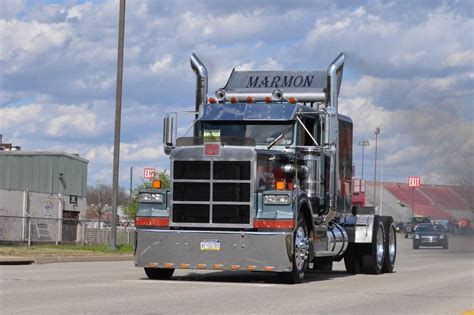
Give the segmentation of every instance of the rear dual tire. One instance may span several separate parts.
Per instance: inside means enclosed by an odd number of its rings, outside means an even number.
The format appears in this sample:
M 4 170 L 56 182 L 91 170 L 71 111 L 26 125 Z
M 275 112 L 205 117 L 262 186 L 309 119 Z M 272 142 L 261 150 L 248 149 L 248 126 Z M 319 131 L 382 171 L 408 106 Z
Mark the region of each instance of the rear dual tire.
M 396 236 L 395 226 L 391 217 L 385 217 L 375 216 L 372 243 L 366 244 L 349 243 L 346 251 L 344 255 L 344 261 L 347 272 L 352 274 L 363 273 L 375 274 L 386 273 L 392 273 L 394 269 L 397 251 Z

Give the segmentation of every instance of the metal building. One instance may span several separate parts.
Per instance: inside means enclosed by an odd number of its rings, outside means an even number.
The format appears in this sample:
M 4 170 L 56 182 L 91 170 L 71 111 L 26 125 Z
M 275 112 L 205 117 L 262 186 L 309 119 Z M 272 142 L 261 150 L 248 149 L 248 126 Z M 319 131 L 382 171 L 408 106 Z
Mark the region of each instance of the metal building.
M 9 241 L 25 241 L 27 238 L 36 241 L 75 242 L 78 234 L 77 223 L 85 215 L 86 207 L 87 181 L 87 173 L 88 161 L 76 155 L 60 152 L 54 152 L 0 151 L 0 240 Z

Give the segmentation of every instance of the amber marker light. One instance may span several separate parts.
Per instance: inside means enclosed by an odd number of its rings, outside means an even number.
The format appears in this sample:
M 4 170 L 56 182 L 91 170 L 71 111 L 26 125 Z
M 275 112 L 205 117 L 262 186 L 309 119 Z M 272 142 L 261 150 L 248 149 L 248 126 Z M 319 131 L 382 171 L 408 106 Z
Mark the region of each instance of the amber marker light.
M 272 98 L 270 96 L 266 96 L 264 99 L 265 103 L 272 103 Z
M 297 103 L 297 99 L 294 97 L 290 97 L 288 100 L 289 103 L 292 104 L 296 104 Z
M 255 101 L 253 97 L 251 96 L 249 96 L 246 98 L 246 102 L 249 103 L 254 103 Z
M 285 190 L 285 186 L 286 186 L 284 181 L 277 181 L 275 187 L 276 185 L 276 189 L 279 190 Z
M 200 269 L 205 269 L 207 265 L 205 264 L 197 264 L 197 268 Z
M 160 189 L 161 187 L 161 181 L 159 180 L 154 180 L 152 184 L 152 187 L 156 189 Z
M 234 96 L 230 98 L 230 102 L 234 104 L 237 103 L 239 102 L 237 101 L 239 101 L 237 97 Z

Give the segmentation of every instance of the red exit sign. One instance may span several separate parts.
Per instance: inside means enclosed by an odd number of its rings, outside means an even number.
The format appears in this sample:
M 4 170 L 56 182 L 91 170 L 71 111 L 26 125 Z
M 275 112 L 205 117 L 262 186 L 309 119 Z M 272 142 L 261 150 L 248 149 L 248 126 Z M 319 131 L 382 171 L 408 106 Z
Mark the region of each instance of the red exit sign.
M 409 187 L 419 187 L 421 184 L 421 178 L 417 176 L 412 176 L 408 177 L 408 183 Z
M 155 169 L 153 168 L 144 168 L 144 178 L 147 179 L 153 179 L 155 175 Z

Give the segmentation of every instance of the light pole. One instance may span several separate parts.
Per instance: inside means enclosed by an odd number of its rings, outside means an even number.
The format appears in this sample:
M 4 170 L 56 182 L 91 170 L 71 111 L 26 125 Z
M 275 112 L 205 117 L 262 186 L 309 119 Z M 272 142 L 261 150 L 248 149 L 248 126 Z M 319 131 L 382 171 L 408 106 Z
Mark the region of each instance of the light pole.
M 359 142 L 359 146 L 363 147 L 362 148 L 362 157 L 361 174 L 361 179 L 365 178 L 364 177 L 364 150 L 366 146 L 370 146 L 370 144 L 369 140 L 365 139 Z
M 377 127 L 374 132 L 375 134 L 375 152 L 374 171 L 374 195 L 373 204 L 375 208 L 376 202 L 376 181 L 377 163 L 377 150 L 378 140 L 378 136 L 380 133 L 380 127 Z
M 117 216 L 117 203 L 119 180 L 119 164 L 120 142 L 121 120 L 122 96 L 123 66 L 124 40 L 125 14 L 125 0 L 120 0 L 119 7 L 119 21 L 118 44 L 117 67 L 116 90 L 115 122 L 114 135 L 113 173 L 112 194 L 112 209 L 111 232 L 111 246 L 115 249 L 117 244 L 116 240 Z

